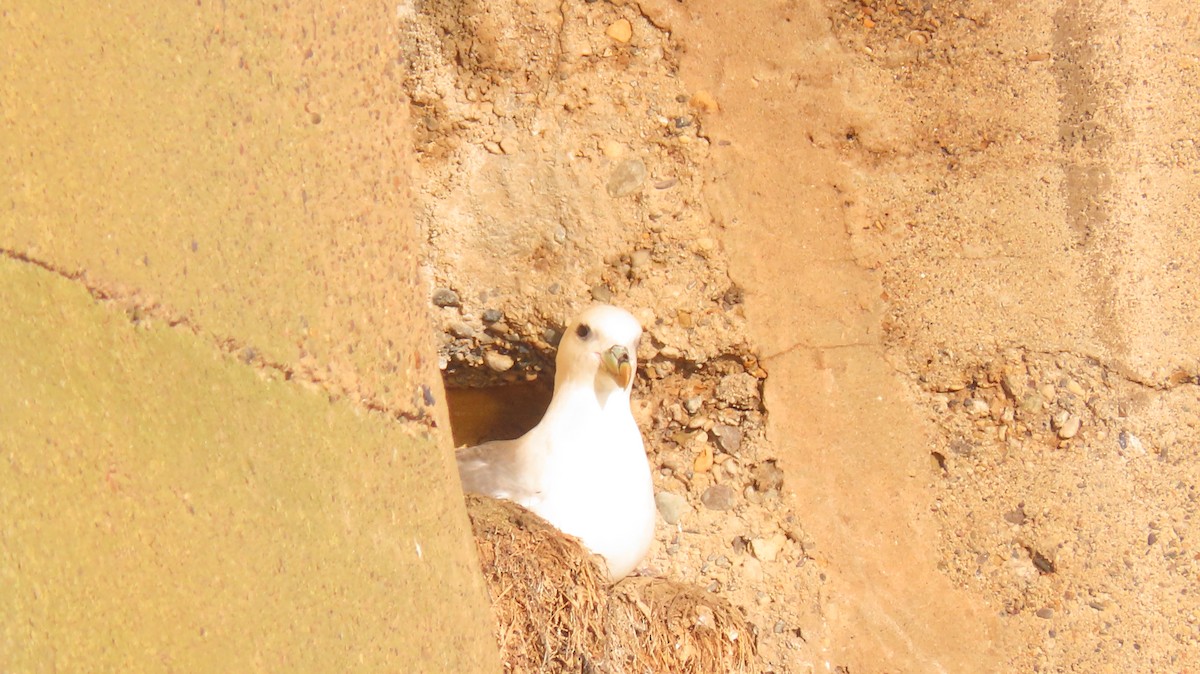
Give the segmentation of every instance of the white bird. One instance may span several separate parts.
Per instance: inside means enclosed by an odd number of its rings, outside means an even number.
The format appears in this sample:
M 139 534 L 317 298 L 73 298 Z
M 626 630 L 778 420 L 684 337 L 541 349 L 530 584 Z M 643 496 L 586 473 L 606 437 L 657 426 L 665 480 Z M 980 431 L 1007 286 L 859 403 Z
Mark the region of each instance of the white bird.
M 516 440 L 499 440 L 457 451 L 458 470 L 466 492 L 512 500 L 536 513 L 562 531 L 580 539 L 587 548 L 606 559 L 609 575 L 615 581 L 627 575 L 642 561 L 653 540 L 656 508 L 650 471 L 641 434 L 630 410 L 630 393 L 636 367 L 636 351 L 643 330 L 635 318 L 625 310 L 607 305 L 595 305 L 583 312 L 562 337 L 557 355 L 553 397 L 543 418 L 534 428 Z

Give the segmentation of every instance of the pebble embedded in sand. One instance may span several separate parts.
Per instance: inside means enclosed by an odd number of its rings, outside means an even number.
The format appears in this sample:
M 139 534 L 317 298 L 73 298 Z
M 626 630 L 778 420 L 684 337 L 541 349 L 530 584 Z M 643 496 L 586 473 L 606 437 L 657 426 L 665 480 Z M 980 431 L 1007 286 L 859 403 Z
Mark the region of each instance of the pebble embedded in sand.
M 632 25 L 629 20 L 622 18 L 609 25 L 606 31 L 606 35 L 612 39 L 623 44 L 629 42 L 632 36 Z
M 611 289 L 601 284 L 592 287 L 590 291 L 592 297 L 595 301 L 603 303 L 611 303 L 613 296 Z
M 1078 416 L 1071 416 L 1066 419 L 1058 430 L 1058 436 L 1062 439 L 1069 439 L 1074 437 L 1080 430 L 1082 422 Z
M 487 351 L 484 356 L 485 363 L 491 370 L 501 373 L 510 370 L 514 365 L 514 359 L 506 354 L 493 351 Z
M 1119 453 L 1124 457 L 1134 457 L 1143 456 L 1147 453 L 1144 445 L 1140 439 L 1135 435 L 1123 429 L 1117 436 L 1119 449 Z
M 663 491 L 655 494 L 655 501 L 659 512 L 665 522 L 672 525 L 677 524 L 683 516 L 691 509 L 685 497 L 671 492 Z
M 969 398 L 962 404 L 968 413 L 977 417 L 987 415 L 990 409 L 990 408 L 987 402 L 978 398 Z
M 608 194 L 614 198 L 626 196 L 638 190 L 646 178 L 648 172 L 645 165 L 640 159 L 633 158 L 622 161 L 618 164 L 611 175 L 606 187 Z
M 468 339 L 474 336 L 475 332 L 471 326 L 461 321 L 454 321 L 449 324 L 448 328 L 451 334 L 461 339 Z
M 1043 399 L 1040 394 L 1035 392 L 1024 397 L 1021 401 L 1020 405 L 1023 412 L 1027 414 L 1032 414 L 1041 410 L 1043 406 Z
M 735 496 L 734 491 L 727 485 L 720 484 L 712 486 L 705 490 L 701 497 L 701 501 L 705 506 L 711 510 L 723 511 L 728 510 L 733 507 Z
M 455 307 L 460 305 L 460 298 L 456 292 L 447 288 L 439 288 L 433 291 L 431 299 L 434 305 L 440 307 Z
M 742 440 L 742 432 L 737 428 L 733 426 L 722 424 L 718 424 L 713 427 L 712 432 L 716 438 L 717 443 L 721 450 L 729 454 L 737 454 L 741 448 Z
M 1024 396 L 1026 385 L 1018 375 L 1011 373 L 1005 373 L 1001 380 L 1001 385 L 1006 394 L 1014 400 L 1019 400 Z
M 779 468 L 774 460 L 768 460 L 756 465 L 752 473 L 752 480 L 755 488 L 760 492 L 777 491 L 782 488 L 784 477 L 783 471 Z
M 750 543 L 750 547 L 755 557 L 764 562 L 768 562 L 775 561 L 783 547 L 786 541 L 786 537 L 782 533 L 778 533 L 768 538 L 760 538 L 752 539 Z

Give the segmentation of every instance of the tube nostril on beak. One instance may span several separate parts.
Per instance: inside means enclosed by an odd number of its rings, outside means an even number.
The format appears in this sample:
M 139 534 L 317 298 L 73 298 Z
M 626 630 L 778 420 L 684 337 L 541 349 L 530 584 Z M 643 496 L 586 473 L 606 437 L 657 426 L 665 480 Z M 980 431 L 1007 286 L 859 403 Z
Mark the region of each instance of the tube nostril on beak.
M 601 355 L 604 366 L 614 377 L 621 388 L 628 387 L 633 377 L 633 365 L 632 358 L 627 348 L 618 345 L 610 348 Z

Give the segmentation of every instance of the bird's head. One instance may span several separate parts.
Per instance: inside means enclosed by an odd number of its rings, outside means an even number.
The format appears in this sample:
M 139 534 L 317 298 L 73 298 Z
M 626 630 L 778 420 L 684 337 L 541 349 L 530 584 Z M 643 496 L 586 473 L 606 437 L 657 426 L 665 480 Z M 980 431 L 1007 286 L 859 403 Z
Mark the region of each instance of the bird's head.
M 637 364 L 636 355 L 642 329 L 636 318 L 624 309 L 608 305 L 594 305 L 586 310 L 568 327 L 561 340 L 556 360 L 555 389 L 567 383 L 591 383 L 600 399 L 617 390 L 629 393 Z

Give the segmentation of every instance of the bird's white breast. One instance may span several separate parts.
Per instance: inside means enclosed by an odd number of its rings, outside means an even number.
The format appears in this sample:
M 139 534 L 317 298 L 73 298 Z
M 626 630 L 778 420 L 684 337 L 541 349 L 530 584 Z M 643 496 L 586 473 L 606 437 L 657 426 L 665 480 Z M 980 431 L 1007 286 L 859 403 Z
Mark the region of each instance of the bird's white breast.
M 605 557 L 612 577 L 619 578 L 627 575 L 643 558 L 653 539 L 655 509 L 652 483 L 641 434 L 626 409 L 624 413 L 600 414 L 590 419 L 574 419 L 570 426 L 546 429 L 548 446 L 556 448 L 546 457 L 540 481 L 541 492 L 524 504 L 561 530 L 577 537 L 592 551 Z

